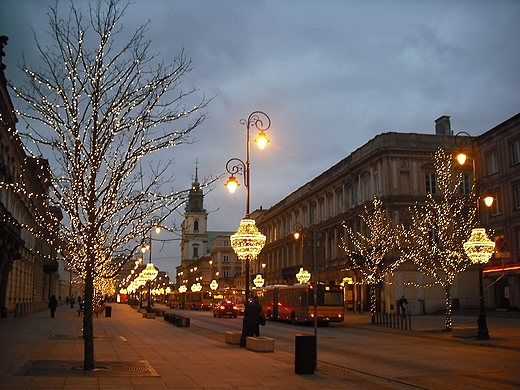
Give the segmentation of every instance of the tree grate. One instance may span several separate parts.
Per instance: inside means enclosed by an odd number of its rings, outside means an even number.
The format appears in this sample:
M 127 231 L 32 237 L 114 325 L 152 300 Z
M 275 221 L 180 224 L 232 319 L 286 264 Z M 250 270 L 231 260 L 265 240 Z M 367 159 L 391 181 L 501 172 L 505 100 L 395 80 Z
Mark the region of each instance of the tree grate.
M 111 376 L 116 377 L 145 377 L 160 376 L 151 366 L 148 362 L 143 360 L 130 362 L 96 362 L 96 369 L 93 371 L 87 371 L 83 370 L 83 362 L 79 361 L 40 360 L 33 360 L 27 362 L 21 370 L 16 373 L 17 376 L 42 376 L 65 377 L 78 377 L 82 376 L 95 377 Z

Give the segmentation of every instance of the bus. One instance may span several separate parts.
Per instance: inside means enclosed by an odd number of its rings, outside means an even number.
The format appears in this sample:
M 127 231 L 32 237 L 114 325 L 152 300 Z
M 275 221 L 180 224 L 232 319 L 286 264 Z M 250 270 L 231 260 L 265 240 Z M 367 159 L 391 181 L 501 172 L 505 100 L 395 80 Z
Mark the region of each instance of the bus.
M 212 306 L 213 302 L 213 292 L 209 291 L 190 292 L 186 292 L 182 293 L 177 291 L 175 291 L 170 295 L 170 299 L 167 305 L 173 308 L 195 310 L 210 310 Z
M 262 306 L 263 313 L 265 317 L 271 320 L 284 320 L 293 323 L 303 323 L 314 322 L 314 305 L 315 283 L 309 283 L 307 284 L 296 284 L 292 286 L 279 285 L 275 286 L 269 286 L 255 291 Z M 344 294 L 342 286 L 318 283 L 316 286 L 317 301 L 316 310 L 318 322 L 325 325 L 331 322 L 344 322 Z
M 245 309 L 245 289 L 240 289 L 233 287 L 229 287 L 223 290 L 215 291 L 213 294 L 213 303 L 216 304 L 222 300 L 229 300 L 240 309 L 240 314 L 243 314 Z

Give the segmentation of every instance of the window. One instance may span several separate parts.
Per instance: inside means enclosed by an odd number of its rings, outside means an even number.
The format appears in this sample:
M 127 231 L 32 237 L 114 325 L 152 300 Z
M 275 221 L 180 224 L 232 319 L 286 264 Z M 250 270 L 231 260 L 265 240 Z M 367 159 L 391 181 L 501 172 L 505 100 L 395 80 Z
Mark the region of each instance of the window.
M 320 222 L 325 220 L 325 205 L 323 201 L 322 200 L 319 204 L 319 210 L 320 216 L 319 214 Z
M 363 182 L 364 199 L 363 197 L 363 201 L 366 202 L 367 202 L 371 200 L 370 191 L 370 182 L 368 179 Z
M 236 268 L 235 271 L 235 275 L 238 277 L 240 277 L 242 273 L 242 269 L 240 268 Z
M 462 181 L 459 188 L 459 194 L 462 195 L 466 196 L 470 194 L 471 190 L 470 177 L 468 174 L 463 174 L 462 179 Z
M 224 254 L 223 257 L 223 262 L 229 262 L 229 256 L 228 254 Z
M 341 191 L 337 192 L 337 198 L 336 196 L 337 204 L 337 213 L 339 214 L 343 212 L 343 195 Z
M 426 193 L 430 193 L 433 195 L 437 195 L 438 193 L 436 183 L 436 174 L 431 173 L 427 173 L 425 176 L 426 192 Z
M 491 215 L 495 216 L 496 215 L 501 214 L 501 213 L 498 194 L 493 194 L 494 201 L 491 207 Z
M 515 187 L 514 185 L 514 195 L 515 207 L 516 209 L 520 209 L 520 185 L 516 185 Z
M 494 153 L 491 153 L 486 156 L 487 166 L 487 170 L 489 175 L 496 173 L 499 171 L 498 160 L 498 156 L 496 152 L 492 152 Z
M 517 140 L 511 144 L 511 160 L 513 165 L 520 163 L 520 140 Z
M 196 220 L 194 222 L 194 231 L 197 232 L 198 232 L 199 228 L 199 222 L 200 221 Z
M 196 245 L 193 245 L 192 250 L 193 248 L 193 257 L 194 259 L 198 258 L 199 254 L 198 256 L 198 251 L 199 249 L 198 244 L 194 244 Z
M 327 199 L 328 211 L 328 218 L 332 218 L 334 215 L 333 205 L 334 205 L 332 196 L 331 197 Z
M 229 276 L 229 269 L 225 269 L 224 268 L 223 273 L 224 278 L 228 278 Z

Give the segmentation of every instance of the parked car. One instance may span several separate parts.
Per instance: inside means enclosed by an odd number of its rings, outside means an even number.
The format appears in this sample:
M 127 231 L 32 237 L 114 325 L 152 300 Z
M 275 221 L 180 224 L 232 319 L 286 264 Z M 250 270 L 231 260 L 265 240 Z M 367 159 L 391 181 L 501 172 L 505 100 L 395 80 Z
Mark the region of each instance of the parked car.
M 214 305 L 213 310 L 213 316 L 215 317 L 219 316 L 217 317 L 227 316 L 236 318 L 240 311 L 239 309 L 232 301 L 228 300 L 223 300 L 218 303 L 219 304 Z

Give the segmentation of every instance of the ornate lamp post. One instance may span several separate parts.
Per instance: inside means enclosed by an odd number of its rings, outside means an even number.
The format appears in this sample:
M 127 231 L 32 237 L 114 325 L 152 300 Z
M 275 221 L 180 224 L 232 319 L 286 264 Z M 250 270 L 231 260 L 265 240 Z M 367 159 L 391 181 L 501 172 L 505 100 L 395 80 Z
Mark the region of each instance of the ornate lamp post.
M 225 185 L 231 193 L 235 192 L 239 184 L 234 174 L 242 174 L 244 178 L 244 184 L 246 188 L 246 214 L 245 218 L 241 220 L 240 225 L 236 233 L 231 236 L 231 245 L 239 258 L 244 261 L 245 267 L 245 299 L 248 300 L 250 291 L 250 282 L 249 278 L 250 268 L 250 261 L 256 259 L 265 244 L 266 237 L 258 231 L 254 220 L 250 218 L 250 131 L 251 127 L 256 127 L 260 132 L 255 141 L 262 150 L 269 141 L 264 132 L 270 128 L 271 122 L 269 117 L 264 113 L 260 111 L 256 111 L 251 113 L 247 120 L 241 119 L 240 123 L 246 126 L 247 133 L 246 140 L 246 161 L 236 158 L 230 159 L 226 164 L 226 170 L 231 176 Z
M 317 369 L 317 338 L 318 334 L 317 329 L 317 306 L 318 302 L 317 289 L 318 284 L 317 271 L 316 238 L 317 228 L 313 223 L 305 231 L 301 223 L 296 223 L 293 225 L 294 237 L 297 241 L 301 237 L 301 265 L 304 266 L 304 239 L 306 238 L 306 234 L 309 229 L 313 230 L 312 231 L 312 235 L 313 245 L 312 258 L 313 266 L 312 279 L 314 283 L 313 296 L 314 306 L 313 310 L 314 318 L 314 328 L 315 350 L 315 369 Z M 303 271 L 300 269 L 300 273 Z M 310 276 L 307 280 L 310 280 Z
M 476 191 L 476 212 L 477 222 L 476 227 L 472 229 L 469 240 L 463 244 L 464 249 L 468 257 L 474 264 L 478 264 L 479 270 L 479 316 L 477 322 L 478 327 L 477 332 L 477 340 L 486 340 L 490 339 L 487 325 L 484 300 L 483 273 L 482 265 L 488 262 L 495 250 L 495 243 L 489 239 L 485 229 L 480 226 L 480 186 L 482 185 L 477 178 L 475 151 L 474 139 L 467 132 L 459 132 L 456 136 L 456 143 L 460 135 L 465 136 L 457 144 L 462 148 L 467 145 L 468 140 L 471 142 L 472 152 L 473 186 Z M 467 157 L 466 154 L 461 152 L 457 156 L 458 163 L 464 165 Z M 492 196 L 487 195 L 483 199 L 487 207 L 491 207 L 494 200 Z
M 156 278 L 158 274 L 158 270 L 154 266 L 152 262 L 152 234 L 150 229 L 149 244 L 142 248 L 143 256 L 146 251 L 149 251 L 149 261 L 145 268 L 141 273 L 141 275 L 145 280 L 148 287 L 148 293 L 147 312 L 150 313 L 152 305 L 151 304 L 151 282 Z M 158 235 L 161 231 L 161 227 L 157 226 L 155 230 Z

